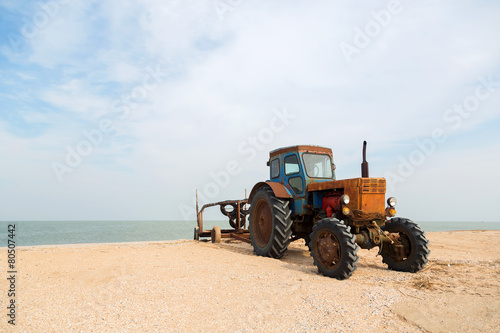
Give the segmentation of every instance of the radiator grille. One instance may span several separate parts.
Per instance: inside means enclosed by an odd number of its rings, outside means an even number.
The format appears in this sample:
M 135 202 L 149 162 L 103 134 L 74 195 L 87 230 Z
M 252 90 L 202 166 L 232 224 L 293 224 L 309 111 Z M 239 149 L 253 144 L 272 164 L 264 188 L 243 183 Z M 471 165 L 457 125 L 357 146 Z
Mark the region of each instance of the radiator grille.
M 361 179 L 361 192 L 364 193 L 385 193 L 386 189 L 386 180 L 382 178 L 368 178 L 364 179 Z

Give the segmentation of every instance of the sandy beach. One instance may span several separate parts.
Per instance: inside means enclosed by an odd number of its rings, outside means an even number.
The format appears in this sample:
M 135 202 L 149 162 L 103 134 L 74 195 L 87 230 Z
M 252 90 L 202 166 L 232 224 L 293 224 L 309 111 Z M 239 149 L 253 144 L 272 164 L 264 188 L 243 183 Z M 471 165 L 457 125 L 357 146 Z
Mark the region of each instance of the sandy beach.
M 16 326 L 7 324 L 8 280 L 3 276 L 1 280 L 1 307 L 5 313 L 1 316 L 0 331 L 15 332 L 239 332 L 300 332 L 323 331 L 346 332 L 500 332 L 500 231 L 458 231 L 427 233 L 431 250 L 430 261 L 424 270 L 416 274 L 395 272 L 386 268 L 376 250 L 360 250 L 358 268 L 350 280 L 340 281 L 319 275 L 303 241 L 292 243 L 284 258 L 278 260 L 255 256 L 249 244 L 232 240 L 217 244 L 190 241 L 129 243 L 26 247 L 17 248 L 16 308 Z M 0 248 L 0 263 L 5 277 L 7 248 Z

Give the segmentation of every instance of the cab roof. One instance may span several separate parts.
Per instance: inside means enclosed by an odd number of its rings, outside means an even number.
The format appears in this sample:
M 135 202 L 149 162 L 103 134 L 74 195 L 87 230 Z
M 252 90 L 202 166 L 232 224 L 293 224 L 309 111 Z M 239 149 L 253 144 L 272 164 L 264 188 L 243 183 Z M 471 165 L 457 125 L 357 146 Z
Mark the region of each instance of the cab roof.
M 327 154 L 331 156 L 332 156 L 332 150 L 329 148 L 319 146 L 311 145 L 298 145 L 294 146 L 291 146 L 279 148 L 274 150 L 270 152 L 270 157 L 272 158 L 280 154 L 292 152 L 303 152 L 320 153 Z

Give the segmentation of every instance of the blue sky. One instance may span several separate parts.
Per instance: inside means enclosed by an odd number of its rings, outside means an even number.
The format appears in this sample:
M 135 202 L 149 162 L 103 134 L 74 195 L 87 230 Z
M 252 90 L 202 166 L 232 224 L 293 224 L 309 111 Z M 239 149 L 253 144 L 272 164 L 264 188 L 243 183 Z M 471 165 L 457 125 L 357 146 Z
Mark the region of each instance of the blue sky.
M 390 182 L 388 194 L 397 197 L 399 215 L 425 221 L 499 221 L 496 212 L 500 195 L 500 133 L 500 44 L 498 40 L 500 3 L 493 1 L 376 1 L 369 4 L 294 1 L 128 1 L 117 3 L 90 1 L 51 0 L 38 2 L 26 1 L 0 1 L 0 153 L 0 220 L 175 219 L 194 219 L 194 188 L 209 202 L 240 197 L 257 182 L 268 178 L 268 152 L 278 147 L 299 144 L 315 144 L 334 148 L 338 179 L 359 177 L 362 141 L 367 140 L 371 176 L 385 176 Z

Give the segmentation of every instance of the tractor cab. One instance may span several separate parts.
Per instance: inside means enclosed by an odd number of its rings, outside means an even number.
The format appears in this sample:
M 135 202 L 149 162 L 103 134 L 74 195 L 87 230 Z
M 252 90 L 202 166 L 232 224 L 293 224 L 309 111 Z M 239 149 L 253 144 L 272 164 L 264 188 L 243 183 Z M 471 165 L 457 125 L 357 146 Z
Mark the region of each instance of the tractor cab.
M 303 212 L 303 206 L 307 204 L 307 189 L 309 184 L 335 180 L 335 166 L 333 163 L 332 149 L 316 146 L 310 146 L 302 145 L 300 146 L 292 146 L 278 149 L 270 152 L 270 158 L 268 162 L 270 169 L 270 181 L 282 184 L 294 199 L 294 204 L 293 211 L 298 213 Z
M 292 146 L 275 150 L 270 152 L 270 159 L 268 163 L 270 167 L 270 180 L 284 185 L 288 188 L 293 191 L 294 197 L 305 196 L 306 185 L 316 182 L 320 182 L 330 180 L 334 180 L 335 176 L 332 151 L 331 149 L 317 146 Z

